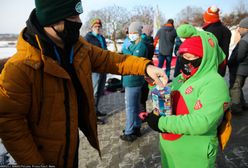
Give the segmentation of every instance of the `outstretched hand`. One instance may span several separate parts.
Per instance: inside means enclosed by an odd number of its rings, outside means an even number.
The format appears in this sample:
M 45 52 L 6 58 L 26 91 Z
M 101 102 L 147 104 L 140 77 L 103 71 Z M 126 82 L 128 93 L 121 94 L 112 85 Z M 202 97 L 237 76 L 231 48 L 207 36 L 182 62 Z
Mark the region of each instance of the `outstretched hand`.
M 157 114 L 156 114 L 153 112 L 149 113 L 145 112 L 141 112 L 139 115 L 139 117 L 140 117 L 142 121 L 147 122 L 150 128 L 151 128 L 155 131 L 162 133 L 162 132 L 158 127 L 158 123 L 161 116 Z
M 155 84 L 161 87 L 165 87 L 168 82 L 168 78 L 165 73 L 163 69 L 157 67 L 152 65 L 148 65 L 146 71 L 147 75 L 153 80 Z

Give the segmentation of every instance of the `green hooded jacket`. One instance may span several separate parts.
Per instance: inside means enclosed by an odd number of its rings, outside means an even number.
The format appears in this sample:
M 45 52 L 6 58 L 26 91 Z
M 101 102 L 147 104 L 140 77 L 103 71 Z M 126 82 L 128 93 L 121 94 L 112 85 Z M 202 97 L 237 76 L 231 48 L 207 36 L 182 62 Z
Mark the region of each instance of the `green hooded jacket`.
M 218 65 L 224 60 L 225 55 L 219 46 L 217 40 L 213 34 L 203 31 L 198 31 L 193 25 L 185 24 L 177 28 L 177 33 L 180 38 L 189 38 L 195 36 L 200 36 L 202 40 L 203 50 L 203 56 L 201 64 L 196 73 L 187 80 L 181 74 L 173 80 L 171 87 L 172 91 L 171 95 L 172 99 L 172 108 L 175 115 L 160 117 L 158 125 L 160 130 L 167 133 L 161 134 L 160 138 L 162 158 L 162 163 L 163 167 L 188 167 L 192 168 L 197 167 L 213 167 L 215 160 L 218 146 L 217 133 L 217 128 L 222 120 L 225 109 L 228 107 L 230 101 L 228 87 L 224 78 L 219 75 L 217 71 L 218 69 Z M 212 154 L 212 158 L 210 157 L 210 153 Z

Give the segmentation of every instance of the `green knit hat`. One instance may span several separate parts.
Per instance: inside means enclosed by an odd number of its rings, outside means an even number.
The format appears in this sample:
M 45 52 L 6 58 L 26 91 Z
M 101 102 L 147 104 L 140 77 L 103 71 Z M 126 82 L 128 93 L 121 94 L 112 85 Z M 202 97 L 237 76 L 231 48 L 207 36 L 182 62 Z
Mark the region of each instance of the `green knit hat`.
M 36 11 L 36 15 L 38 20 L 42 27 L 43 26 L 48 26 L 64 19 L 68 17 L 78 15 L 84 12 L 82 7 L 81 0 L 35 0 Z

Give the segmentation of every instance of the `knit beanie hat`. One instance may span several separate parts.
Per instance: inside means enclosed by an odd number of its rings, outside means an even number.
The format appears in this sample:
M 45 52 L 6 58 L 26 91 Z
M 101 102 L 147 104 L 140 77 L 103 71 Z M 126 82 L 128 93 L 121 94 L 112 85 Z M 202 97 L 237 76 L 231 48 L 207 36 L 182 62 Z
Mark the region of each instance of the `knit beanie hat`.
M 201 57 L 203 56 L 203 48 L 202 41 L 200 37 L 201 36 L 194 36 L 190 38 L 188 38 L 180 45 L 179 50 L 179 54 L 188 53 L 192 54 L 196 56 Z
M 91 20 L 91 27 L 92 27 L 96 24 L 100 24 L 101 28 L 102 27 L 102 23 L 100 19 L 99 18 L 95 18 Z
M 248 17 L 247 17 L 243 19 L 242 19 L 239 24 L 239 27 L 248 29 Z
M 36 11 L 36 15 L 39 22 L 43 27 L 51 25 L 58 22 L 71 16 L 79 15 L 79 14 L 83 13 L 83 9 L 82 7 L 81 0 L 35 0 Z
M 203 16 L 205 24 L 206 23 L 214 23 L 220 21 L 219 16 L 219 8 L 216 7 L 216 6 L 212 6 L 208 8 L 206 12 L 205 12 Z
M 147 36 L 151 36 L 153 31 L 153 29 L 151 25 L 144 25 L 142 31 L 142 33 L 146 34 Z
M 129 27 L 129 33 L 137 33 L 141 35 L 142 34 L 143 24 L 140 22 L 132 22 Z

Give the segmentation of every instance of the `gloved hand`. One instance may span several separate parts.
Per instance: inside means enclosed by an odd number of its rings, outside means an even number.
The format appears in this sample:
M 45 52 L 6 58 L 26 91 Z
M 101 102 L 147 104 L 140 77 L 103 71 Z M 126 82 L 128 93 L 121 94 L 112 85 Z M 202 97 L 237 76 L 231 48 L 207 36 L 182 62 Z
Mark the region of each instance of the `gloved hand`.
M 162 132 L 158 127 L 159 118 L 162 116 L 156 114 L 153 112 L 149 113 L 145 112 L 141 112 L 139 115 L 139 116 L 141 119 L 142 120 L 145 122 L 147 122 L 150 127 L 151 128 L 156 131 L 162 133 Z

